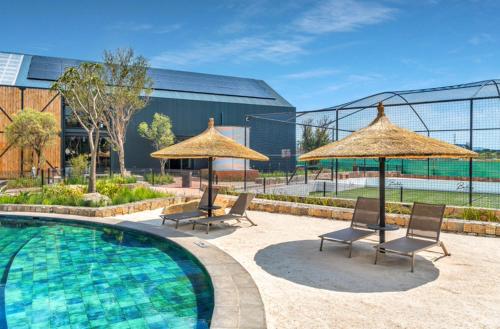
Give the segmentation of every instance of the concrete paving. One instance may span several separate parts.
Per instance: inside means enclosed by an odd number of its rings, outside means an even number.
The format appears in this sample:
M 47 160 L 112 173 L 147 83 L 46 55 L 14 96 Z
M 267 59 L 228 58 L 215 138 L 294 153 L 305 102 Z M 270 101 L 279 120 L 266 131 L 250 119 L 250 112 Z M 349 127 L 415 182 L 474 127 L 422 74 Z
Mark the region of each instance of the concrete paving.
M 383 255 L 377 265 L 373 265 L 375 237 L 354 244 L 352 259 L 347 258 L 347 247 L 326 241 L 323 252 L 319 252 L 319 234 L 346 227 L 348 222 L 259 212 L 249 212 L 250 218 L 259 225 L 251 227 L 246 223 L 233 225 L 223 224 L 215 226 L 208 235 L 202 230 L 191 231 L 191 225 L 182 226 L 180 230 L 206 240 L 228 253 L 247 269 L 257 284 L 264 302 L 268 328 L 500 328 L 500 239 L 443 233 L 442 238 L 451 253 L 452 257 L 442 257 L 439 249 L 420 253 L 416 261 L 415 273 L 411 273 L 409 258 L 395 255 Z M 160 226 L 159 209 L 118 217 Z M 388 240 L 404 235 L 404 230 L 388 233 Z

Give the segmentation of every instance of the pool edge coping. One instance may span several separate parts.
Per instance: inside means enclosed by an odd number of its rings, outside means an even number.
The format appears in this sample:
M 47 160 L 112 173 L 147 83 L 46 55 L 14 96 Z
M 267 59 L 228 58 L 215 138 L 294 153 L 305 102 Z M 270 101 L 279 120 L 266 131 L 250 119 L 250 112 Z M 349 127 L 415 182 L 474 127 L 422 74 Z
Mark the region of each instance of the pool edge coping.
M 0 215 L 23 216 L 31 217 L 65 219 L 76 221 L 115 226 L 126 229 L 130 229 L 145 233 L 174 242 L 185 249 L 198 259 L 205 268 L 211 279 L 214 291 L 214 306 L 210 328 L 217 329 L 256 329 L 267 328 L 264 306 L 259 289 L 250 274 L 240 263 L 227 253 L 207 241 L 180 231 L 175 230 L 165 226 L 159 226 L 138 222 L 134 222 L 111 217 L 85 217 L 81 216 L 47 213 L 23 212 L 10 212 L 0 211 Z

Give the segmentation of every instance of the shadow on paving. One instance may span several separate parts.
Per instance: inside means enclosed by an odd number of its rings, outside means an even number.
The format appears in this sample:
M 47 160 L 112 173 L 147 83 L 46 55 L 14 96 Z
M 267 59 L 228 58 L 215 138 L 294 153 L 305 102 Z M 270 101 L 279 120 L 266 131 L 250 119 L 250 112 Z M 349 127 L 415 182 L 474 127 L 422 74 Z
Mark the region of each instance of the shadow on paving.
M 372 244 L 361 242 L 354 244 L 352 258 L 348 258 L 348 246 L 325 242 L 322 253 L 319 249 L 320 241 L 319 240 L 306 240 L 292 241 L 271 245 L 258 251 L 254 258 L 257 264 L 264 270 L 274 276 L 282 278 L 295 283 L 315 288 L 341 292 L 366 293 L 406 291 L 436 280 L 439 275 L 439 269 L 435 267 L 433 262 L 420 256 L 416 257 L 415 273 L 410 273 L 410 258 L 392 254 L 380 255 L 378 265 L 373 265 L 375 252 Z

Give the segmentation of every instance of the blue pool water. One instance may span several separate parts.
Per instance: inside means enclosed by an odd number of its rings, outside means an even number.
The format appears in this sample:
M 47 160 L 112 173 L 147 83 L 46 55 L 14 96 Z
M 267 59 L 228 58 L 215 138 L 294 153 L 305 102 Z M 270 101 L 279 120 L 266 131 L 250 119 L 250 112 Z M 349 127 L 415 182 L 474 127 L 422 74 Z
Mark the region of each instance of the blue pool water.
M 67 222 L 39 220 L 19 217 L 0 217 L 0 328 L 149 328 L 208 328 L 213 309 L 213 290 L 209 276 L 194 257 L 173 243 L 130 231 L 125 231 L 103 226 L 83 226 Z

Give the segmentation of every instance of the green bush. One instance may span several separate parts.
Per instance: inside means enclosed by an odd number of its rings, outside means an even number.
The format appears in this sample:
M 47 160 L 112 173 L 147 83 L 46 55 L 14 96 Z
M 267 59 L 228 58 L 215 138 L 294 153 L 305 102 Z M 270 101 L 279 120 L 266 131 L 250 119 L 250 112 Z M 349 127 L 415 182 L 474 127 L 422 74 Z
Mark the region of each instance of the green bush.
M 154 184 L 164 185 L 173 183 L 174 181 L 173 177 L 167 174 L 163 175 L 159 175 L 155 174 L 154 177 Z M 144 179 L 148 182 L 152 184 L 153 182 L 153 177 L 151 173 L 149 173 L 144 175 Z
M 9 180 L 6 186 L 7 189 L 25 188 L 34 187 L 40 187 L 41 185 L 41 177 L 35 177 L 37 178 L 29 177 L 21 177 L 13 180 Z
M 33 194 L 33 196 L 38 195 L 38 203 L 50 205 L 82 205 L 83 202 L 82 197 L 85 191 L 83 187 L 60 184 L 52 184 L 54 185 L 44 186 L 43 190 L 41 194 Z
M 83 205 L 82 197 L 84 192 L 83 188 L 76 186 L 69 186 L 62 184 L 52 184 L 54 185 L 44 186 L 42 192 L 24 192 L 14 196 L 4 195 L 0 197 L 0 203 L 25 204 L 59 205 L 63 205 L 76 206 Z
M 83 194 L 86 192 L 85 187 L 81 186 L 58 184 L 53 184 L 43 188 L 42 192 L 23 192 L 18 195 L 0 195 L 0 204 L 30 204 L 53 205 L 80 206 L 100 206 L 83 201 Z M 112 204 L 115 205 L 156 198 L 171 196 L 172 195 L 152 190 L 146 187 L 137 187 L 132 189 L 107 181 L 97 181 L 97 191 L 102 194 L 107 196 L 112 200 Z
M 146 187 L 138 187 L 131 189 L 125 188 L 121 189 L 111 198 L 114 205 L 122 204 L 139 201 L 149 199 L 164 197 L 169 196 L 169 194 L 152 190 Z
M 108 180 L 98 180 L 96 183 L 96 191 L 99 193 L 109 197 L 111 199 L 123 189 L 128 189 L 125 187 L 123 187 L 116 183 L 112 182 Z
M 70 185 L 86 185 L 87 182 L 85 176 L 81 175 L 83 176 L 72 176 L 65 179 L 65 184 Z
M 80 155 L 73 157 L 69 160 L 72 171 L 71 172 L 71 176 L 74 177 L 83 177 L 88 166 L 88 155 L 84 154 L 80 154 Z
M 111 183 L 120 184 L 132 184 L 137 182 L 137 178 L 134 176 L 124 176 L 118 175 L 114 176 L 114 175 L 108 178 L 104 178 L 100 179 Z
M 495 212 L 491 210 L 479 209 L 469 208 L 465 208 L 462 214 L 462 219 L 469 220 L 479 221 L 496 222 L 500 221 L 500 218 L 496 216 Z

